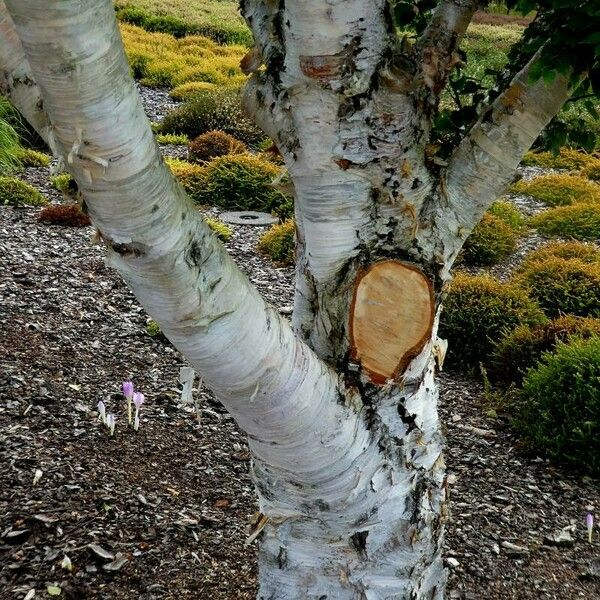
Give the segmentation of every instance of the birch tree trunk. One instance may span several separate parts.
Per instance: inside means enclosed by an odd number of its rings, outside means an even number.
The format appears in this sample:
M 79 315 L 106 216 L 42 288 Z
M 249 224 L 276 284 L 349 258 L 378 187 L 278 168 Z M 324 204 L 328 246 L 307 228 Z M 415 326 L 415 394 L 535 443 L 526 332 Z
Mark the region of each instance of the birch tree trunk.
M 528 84 L 528 65 L 457 149 L 446 169 L 428 162 L 426 153 L 437 96 L 452 64 L 452 54 L 478 3 L 442 2 L 433 23 L 409 54 L 398 48 L 385 0 L 293 1 L 246 0 L 241 4 L 266 68 L 253 74 L 243 95 L 245 108 L 277 143 L 294 184 L 299 245 L 293 328 L 262 300 L 211 233 L 164 164 L 129 73 L 110 0 L 7 0 L 0 7 L 2 88 L 36 127 L 49 132 L 55 152 L 63 157 L 84 196 L 91 217 L 107 247 L 109 260 L 175 346 L 184 354 L 247 433 L 262 516 L 257 525 L 261 599 L 433 600 L 443 598 L 445 581 L 441 552 L 447 501 L 441 432 L 437 414 L 436 363 L 443 363 L 444 345 L 436 336 L 444 284 L 459 248 L 486 208 L 504 188 L 520 158 L 569 95 L 566 79 Z

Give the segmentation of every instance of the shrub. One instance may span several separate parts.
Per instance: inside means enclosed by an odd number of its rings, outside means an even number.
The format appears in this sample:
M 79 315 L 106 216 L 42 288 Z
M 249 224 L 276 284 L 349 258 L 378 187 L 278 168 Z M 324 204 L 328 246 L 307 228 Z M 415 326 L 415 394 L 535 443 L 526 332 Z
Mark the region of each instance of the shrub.
M 64 226 L 80 227 L 89 226 L 91 222 L 87 214 L 83 213 L 78 204 L 71 205 L 54 205 L 48 206 L 41 211 L 38 218 L 42 222 L 49 224 Z
M 0 205 L 17 207 L 24 206 L 44 206 L 48 204 L 48 200 L 35 188 L 29 184 L 16 178 L 5 176 L 0 176 Z
M 150 33 L 138 27 L 122 24 L 121 31 L 127 56 L 134 77 L 143 84 L 152 87 L 175 87 L 185 83 L 195 81 L 206 82 L 222 86 L 241 86 L 246 80 L 246 76 L 240 71 L 239 63 L 248 50 L 241 46 L 220 46 L 206 37 L 194 36 L 179 39 L 164 33 Z
M 164 145 L 186 145 L 189 143 L 189 139 L 186 135 L 166 134 L 156 134 L 156 139 L 157 143 Z
M 528 372 L 523 382 L 523 389 L 513 407 L 515 413 L 513 425 L 524 438 L 529 448 L 594 475 L 600 474 L 600 338 L 595 336 L 585 340 L 575 340 L 567 344 L 560 344 L 554 354 L 546 354 L 538 367 Z
M 230 240 L 233 234 L 232 228 L 217 219 L 212 218 L 205 218 L 206 223 L 217 236 L 221 241 L 226 242 Z
M 274 225 L 267 230 L 259 239 L 258 248 L 272 259 L 277 262 L 287 265 L 293 265 L 295 257 L 295 223 L 293 219 L 288 219 L 282 223 Z
M 449 339 L 448 365 L 472 370 L 476 368 L 481 361 L 486 362 L 495 343 L 507 332 L 522 324 L 532 325 L 545 322 L 546 318 L 535 302 L 529 298 L 525 290 L 513 284 L 501 282 L 487 275 L 471 276 L 459 272 L 448 287 L 441 321 L 440 336 Z
M 600 239 L 600 206 L 595 204 L 580 204 L 572 206 L 558 207 L 551 210 L 545 211 L 537 215 L 531 220 L 531 224 L 544 234 L 573 238 L 579 240 L 596 240 Z
M 78 193 L 78 186 L 76 182 L 73 178 L 69 173 L 61 173 L 61 174 L 54 176 L 50 178 L 51 185 L 56 189 L 61 192 L 68 197 L 76 197 Z
M 242 112 L 238 92 L 230 89 L 226 89 L 210 92 L 203 92 L 194 97 L 191 101 L 185 103 L 167 114 L 160 127 L 160 133 L 170 133 L 185 134 L 192 140 L 201 134 L 214 130 L 220 130 L 250 145 L 257 145 L 266 136 Z
M 562 206 L 585 202 L 600 202 L 600 185 L 581 176 L 560 174 L 550 174 L 537 177 L 530 181 L 521 180 L 511 186 L 511 191 L 528 195 L 540 200 L 552 206 Z
M 483 218 L 466 240 L 461 253 L 461 258 L 464 263 L 474 266 L 495 265 L 511 254 L 516 249 L 518 236 L 514 229 L 504 221 L 492 214 L 486 213 Z
M 514 230 L 517 231 L 521 229 L 525 226 L 525 219 L 520 211 L 514 206 L 512 202 L 505 200 L 498 200 L 489 207 L 488 213 L 502 220 Z
M 567 169 L 572 171 L 579 170 L 600 161 L 600 160 L 589 154 L 569 148 L 565 147 L 560 149 L 559 155 L 551 152 L 528 152 L 522 160 L 523 166 L 536 166 L 545 168 L 562 169 Z
M 566 342 L 575 337 L 588 338 L 593 335 L 600 335 L 600 319 L 578 317 L 570 315 L 564 315 L 544 324 L 533 326 L 521 325 L 501 339 L 495 348 L 488 369 L 488 374 L 494 382 L 506 386 L 513 384 L 520 385 L 527 371 L 538 363 L 545 352 L 552 352 L 559 342 Z
M 51 161 L 51 157 L 45 153 L 30 149 L 20 148 L 17 154 L 17 156 L 21 163 L 25 167 L 49 167 Z
M 550 258 L 559 258 L 567 260 L 572 259 L 576 259 L 589 264 L 600 263 L 600 248 L 591 244 L 574 241 L 572 242 L 552 242 L 528 253 L 525 257 L 519 271 L 523 271 L 536 264 L 544 261 Z
M 239 154 L 244 153 L 247 149 L 245 145 L 229 134 L 219 131 L 210 131 L 199 136 L 192 141 L 188 147 L 188 156 L 190 161 L 200 163 L 206 162 L 216 157 L 231 154 Z
M 191 99 L 195 96 L 203 92 L 209 91 L 213 91 L 217 88 L 214 84 L 202 81 L 194 81 L 182 84 L 174 88 L 170 93 L 170 95 L 173 99 L 181 101 L 187 101 Z
M 204 172 L 201 166 L 190 163 L 181 159 L 167 158 L 164 160 L 171 170 L 173 174 L 179 181 L 187 193 L 194 199 L 204 185 Z
M 279 167 L 250 154 L 220 156 L 202 166 L 187 163 L 184 187 L 198 204 L 216 206 L 226 210 L 253 210 L 273 213 L 283 217 L 290 216 L 293 210 L 293 201 L 271 186 L 271 182 L 279 175 Z M 175 174 L 180 179 L 181 174 Z
M 531 297 L 535 299 L 547 315 L 554 316 L 564 313 L 582 316 L 591 316 L 600 317 L 600 264 L 588 264 L 578 259 L 566 259 L 554 257 L 528 264 L 517 276 L 515 281 L 528 289 Z

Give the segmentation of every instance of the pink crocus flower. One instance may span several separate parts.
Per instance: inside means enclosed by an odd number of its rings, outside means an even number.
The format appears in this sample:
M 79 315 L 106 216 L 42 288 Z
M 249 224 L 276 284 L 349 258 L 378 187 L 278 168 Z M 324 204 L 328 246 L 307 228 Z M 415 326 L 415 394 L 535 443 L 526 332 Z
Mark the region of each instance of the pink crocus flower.
M 139 413 L 142 406 L 145 400 L 144 394 L 137 392 L 133 396 L 133 402 L 135 406 L 134 429 L 137 431 L 139 428 L 140 423 L 139 418 Z
M 132 401 L 134 394 L 134 384 L 130 381 L 125 381 L 122 385 L 122 390 L 123 394 L 127 401 L 128 405 L 128 424 L 131 425 L 132 421 Z
M 594 518 L 592 513 L 588 513 L 586 517 L 586 525 L 588 533 L 588 539 L 591 544 L 592 542 L 592 538 L 594 522 Z

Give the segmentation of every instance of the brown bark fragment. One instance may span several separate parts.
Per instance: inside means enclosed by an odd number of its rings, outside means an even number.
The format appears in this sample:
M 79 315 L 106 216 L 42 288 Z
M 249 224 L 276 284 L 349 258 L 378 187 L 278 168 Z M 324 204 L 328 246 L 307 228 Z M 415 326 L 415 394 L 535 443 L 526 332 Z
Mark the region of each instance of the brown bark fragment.
M 350 332 L 353 359 L 359 361 L 372 382 L 381 384 L 400 375 L 411 359 L 421 351 L 430 337 L 434 320 L 434 301 L 432 285 L 424 273 L 415 267 L 395 260 L 387 260 L 375 264 L 359 276 L 355 290 L 350 319 Z

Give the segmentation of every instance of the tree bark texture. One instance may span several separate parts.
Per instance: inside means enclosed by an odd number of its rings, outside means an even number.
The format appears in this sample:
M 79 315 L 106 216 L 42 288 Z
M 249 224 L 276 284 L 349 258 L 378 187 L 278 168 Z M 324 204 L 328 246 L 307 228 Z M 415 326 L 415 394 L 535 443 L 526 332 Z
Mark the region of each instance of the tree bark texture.
M 261 514 L 254 533 L 259 540 L 260 599 L 434 600 L 443 598 L 445 579 L 441 553 L 447 498 L 435 374 L 443 359 L 443 343 L 436 338 L 444 284 L 462 241 L 508 182 L 520 158 L 570 93 L 565 78 L 558 77 L 550 84 L 528 82 L 528 66 L 484 114 L 445 166 L 431 161 L 428 152 L 432 115 L 453 62 L 453 53 L 478 3 L 465 1 L 441 2 L 433 22 L 412 48 L 398 44 L 386 0 L 244 0 L 241 8 L 257 40 L 253 55 L 265 66 L 251 75 L 242 104 L 279 147 L 294 186 L 298 244 L 296 295 L 292 327 L 266 304 L 234 264 L 163 163 L 129 71 L 110 0 L 6 0 L 0 7 L 0 86 L 51 145 L 78 182 L 91 217 L 107 247 L 108 258 L 170 340 L 194 366 L 248 435 Z

